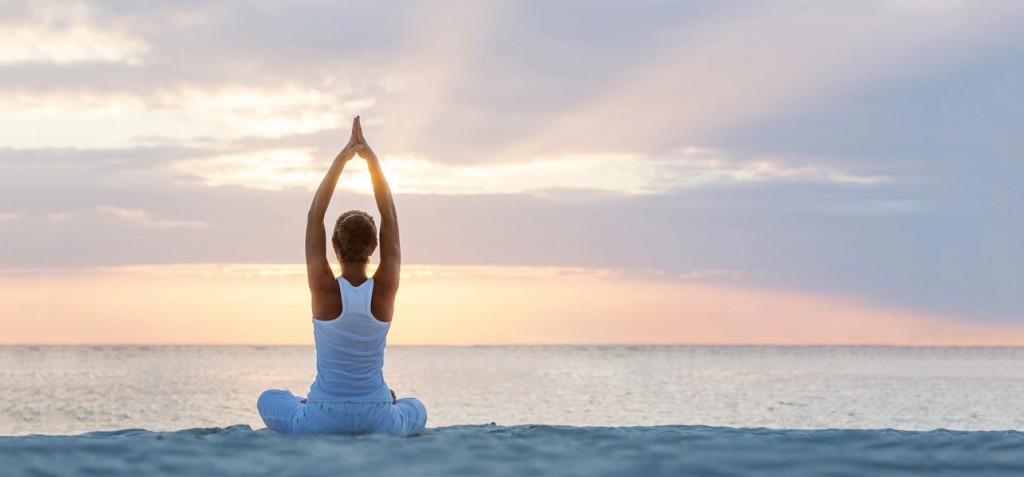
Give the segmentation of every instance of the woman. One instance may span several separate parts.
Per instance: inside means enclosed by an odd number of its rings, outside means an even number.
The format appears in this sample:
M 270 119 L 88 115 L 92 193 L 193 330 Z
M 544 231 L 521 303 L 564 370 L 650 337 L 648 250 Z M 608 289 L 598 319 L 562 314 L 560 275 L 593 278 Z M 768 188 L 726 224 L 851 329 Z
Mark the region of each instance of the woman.
M 419 400 L 412 398 L 397 399 L 384 381 L 382 370 L 386 336 L 391 325 L 400 275 L 400 250 L 397 217 L 391 193 L 378 159 L 364 139 L 358 117 L 355 117 L 350 142 L 335 159 L 316 193 L 307 217 L 305 249 L 308 281 L 312 299 L 313 327 L 317 358 L 317 376 L 305 400 L 288 391 L 267 390 L 258 398 L 258 410 L 267 427 L 285 434 L 347 434 L 384 433 L 400 436 L 414 435 L 424 430 L 427 418 L 426 409 Z M 332 238 L 333 247 L 342 267 L 341 275 L 335 279 L 326 256 L 324 220 L 328 205 L 344 165 L 357 154 L 367 161 L 381 218 L 380 237 L 380 262 L 372 278 L 367 276 L 367 264 L 378 243 L 376 226 L 370 214 L 356 210 L 347 211 L 337 219 Z

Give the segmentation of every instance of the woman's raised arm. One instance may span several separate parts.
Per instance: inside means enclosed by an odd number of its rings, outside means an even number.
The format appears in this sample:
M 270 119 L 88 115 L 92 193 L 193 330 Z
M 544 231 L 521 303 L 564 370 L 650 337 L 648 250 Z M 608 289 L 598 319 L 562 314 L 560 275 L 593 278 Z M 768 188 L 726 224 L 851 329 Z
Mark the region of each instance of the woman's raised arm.
M 379 307 L 385 316 L 378 316 L 379 320 L 390 321 L 394 300 L 397 293 L 399 283 L 401 263 L 401 253 L 397 213 L 391 190 L 381 167 L 379 160 L 363 136 L 361 125 L 357 122 L 354 128 L 357 142 L 362 146 L 357 152 L 367 162 L 373 186 L 375 199 L 381 218 L 379 237 L 380 263 L 374 274 L 375 290 L 380 290 L 382 297 L 386 297 L 386 306 Z
M 308 284 L 311 292 L 313 317 L 321 319 L 333 319 L 341 313 L 341 303 L 339 287 L 329 264 L 326 253 L 326 233 L 324 223 L 326 212 L 340 175 L 346 162 L 354 157 L 363 146 L 359 143 L 356 130 L 359 120 L 358 115 L 353 122 L 353 130 L 349 142 L 341 152 L 337 155 L 315 194 L 307 216 L 305 240 L 305 252 Z

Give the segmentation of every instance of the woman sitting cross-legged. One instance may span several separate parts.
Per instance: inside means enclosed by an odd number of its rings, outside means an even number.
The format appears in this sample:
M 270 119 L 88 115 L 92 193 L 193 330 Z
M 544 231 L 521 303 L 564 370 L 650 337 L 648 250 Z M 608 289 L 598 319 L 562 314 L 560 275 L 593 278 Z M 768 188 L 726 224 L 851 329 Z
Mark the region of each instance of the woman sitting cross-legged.
M 383 433 L 399 436 L 410 436 L 425 430 L 427 413 L 423 404 L 415 398 L 397 399 L 384 380 L 382 372 L 387 333 L 391 327 L 400 274 L 400 244 L 396 212 L 391 193 L 378 159 L 363 137 L 360 122 L 356 116 L 349 143 L 335 159 L 316 193 L 307 218 L 305 249 L 308 281 L 312 299 L 313 327 L 317 361 L 317 376 L 310 388 L 307 399 L 300 398 L 288 391 L 270 390 L 263 392 L 257 402 L 258 412 L 269 429 L 288 434 L 350 434 Z M 358 154 L 368 162 L 376 202 L 381 216 L 380 234 L 380 262 L 372 278 L 367 276 L 367 264 L 378 243 L 377 230 L 372 217 L 364 211 L 352 210 L 344 213 L 337 220 L 332 238 L 333 247 L 342 267 L 341 277 L 334 277 L 326 256 L 324 220 L 329 203 L 344 165 Z

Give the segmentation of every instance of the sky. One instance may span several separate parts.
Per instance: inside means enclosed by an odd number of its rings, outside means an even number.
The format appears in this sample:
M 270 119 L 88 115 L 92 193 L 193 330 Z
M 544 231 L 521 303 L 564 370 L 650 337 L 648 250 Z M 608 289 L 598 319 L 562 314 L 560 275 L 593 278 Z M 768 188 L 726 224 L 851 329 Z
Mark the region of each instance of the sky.
M 889 0 L 734 2 L 612 1 L 245 2 L 3 1 L 0 14 L 0 343 L 233 343 L 310 344 L 311 323 L 302 263 L 303 223 L 314 189 L 348 137 L 352 116 L 361 115 L 366 138 L 380 157 L 394 191 L 401 224 L 404 274 L 391 341 L 398 344 L 562 343 L 1024 345 L 1024 38 L 1024 3 L 1015 1 Z M 364 163 L 347 167 L 327 219 L 353 207 L 376 212 Z

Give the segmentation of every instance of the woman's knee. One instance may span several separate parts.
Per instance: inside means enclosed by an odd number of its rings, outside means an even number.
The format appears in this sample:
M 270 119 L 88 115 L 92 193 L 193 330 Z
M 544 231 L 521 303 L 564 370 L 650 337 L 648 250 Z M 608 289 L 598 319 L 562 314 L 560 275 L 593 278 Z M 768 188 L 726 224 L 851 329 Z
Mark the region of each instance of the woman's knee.
M 428 415 L 427 410 L 425 406 L 419 399 L 415 398 L 407 398 L 412 406 L 416 408 L 420 417 L 425 424 Z
M 296 433 L 294 418 L 302 406 L 300 399 L 290 392 L 281 390 L 267 390 L 260 395 L 257 401 L 257 409 L 260 416 L 268 428 L 283 433 Z
M 272 389 L 262 392 L 257 401 L 257 409 L 262 418 L 269 415 L 278 414 L 285 408 L 290 409 L 300 404 L 300 399 L 289 391 Z
M 287 391 L 275 390 L 267 390 L 261 393 L 257 401 L 257 408 L 261 415 L 263 413 L 269 403 L 276 397 L 286 392 Z
M 411 408 L 411 412 L 406 413 L 406 418 L 411 420 L 410 425 L 404 430 L 404 434 L 409 435 L 417 434 L 425 429 L 428 415 L 425 405 L 419 400 L 415 398 L 403 398 L 397 400 L 396 405 Z

